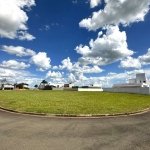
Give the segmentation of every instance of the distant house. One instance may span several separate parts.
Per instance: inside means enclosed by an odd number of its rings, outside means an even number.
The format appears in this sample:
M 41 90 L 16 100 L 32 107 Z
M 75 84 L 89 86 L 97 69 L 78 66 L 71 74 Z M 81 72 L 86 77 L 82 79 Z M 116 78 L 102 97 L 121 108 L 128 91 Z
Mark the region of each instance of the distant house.
M 47 82 L 46 80 L 42 80 L 42 81 L 38 87 L 39 90 L 52 90 L 53 88 L 58 89 L 63 87 L 63 84 L 58 84 Z
M 28 84 L 26 83 L 18 83 L 20 84 L 15 84 L 15 88 L 24 89 L 29 89 Z
M 64 84 L 64 88 L 72 88 L 74 85 L 70 83 L 71 84 Z
M 15 87 L 11 84 L 2 84 L 2 90 L 13 90 L 14 88 Z
M 57 87 L 56 86 L 49 84 L 51 83 L 45 82 L 41 82 L 39 86 L 38 85 L 38 89 L 43 90 L 52 90 L 53 87 Z

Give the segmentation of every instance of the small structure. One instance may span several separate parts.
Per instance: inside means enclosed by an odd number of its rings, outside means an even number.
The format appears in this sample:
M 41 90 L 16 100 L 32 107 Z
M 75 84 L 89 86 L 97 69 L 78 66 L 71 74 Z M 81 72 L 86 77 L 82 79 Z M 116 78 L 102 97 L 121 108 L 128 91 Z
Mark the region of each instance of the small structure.
M 14 86 L 11 84 L 2 84 L 2 90 L 14 90 Z
M 85 87 L 87 86 L 81 87 L 83 88 L 78 88 L 78 91 L 97 91 L 102 92 L 103 90 L 101 84 L 99 84 L 93 83 L 95 84 L 90 84 L 92 85 Z
M 39 90 L 53 90 L 51 89 L 56 88 L 56 86 L 51 84 L 51 83 L 46 82 L 48 83 L 42 83 L 42 81 L 38 87 Z
M 64 88 L 72 88 L 74 85 L 70 83 L 71 84 L 64 84 Z
M 101 84 L 92 84 L 88 87 L 91 88 L 98 88 L 102 89 L 102 88 Z

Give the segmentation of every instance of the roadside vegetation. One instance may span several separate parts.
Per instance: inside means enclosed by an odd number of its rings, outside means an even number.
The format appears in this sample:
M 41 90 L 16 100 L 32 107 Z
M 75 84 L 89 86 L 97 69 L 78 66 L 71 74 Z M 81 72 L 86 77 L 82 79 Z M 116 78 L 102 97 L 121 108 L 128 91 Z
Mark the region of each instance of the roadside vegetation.
M 145 109 L 150 107 L 150 96 L 148 95 L 129 94 L 125 93 L 119 93 L 97 92 L 86 92 L 64 91 L 50 91 L 32 90 L 27 90 L 25 91 L 0 91 L 0 106 L 3 107 L 19 111 L 28 112 L 42 113 L 53 114 L 108 114 L 123 113 L 127 113 Z

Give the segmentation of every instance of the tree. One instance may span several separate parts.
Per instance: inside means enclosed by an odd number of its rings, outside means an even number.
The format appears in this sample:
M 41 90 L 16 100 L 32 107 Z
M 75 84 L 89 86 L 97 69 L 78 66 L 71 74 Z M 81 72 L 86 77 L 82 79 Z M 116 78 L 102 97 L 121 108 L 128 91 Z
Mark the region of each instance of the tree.
M 42 83 L 49 83 L 45 80 L 42 80 L 41 84 Z
M 33 87 L 37 88 L 39 86 L 37 84 Z

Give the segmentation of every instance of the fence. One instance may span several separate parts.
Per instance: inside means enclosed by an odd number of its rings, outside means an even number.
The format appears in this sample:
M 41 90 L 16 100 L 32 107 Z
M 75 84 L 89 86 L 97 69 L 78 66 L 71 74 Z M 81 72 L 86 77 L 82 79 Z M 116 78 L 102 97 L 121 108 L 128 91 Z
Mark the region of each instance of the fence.
M 150 95 L 148 94 L 150 94 L 150 90 L 149 87 L 140 87 L 134 88 L 136 87 L 133 88 L 129 87 L 131 88 L 126 87 L 128 88 L 103 88 L 103 91 L 106 92 L 116 92 L 129 93 L 144 94 Z

